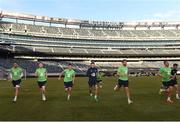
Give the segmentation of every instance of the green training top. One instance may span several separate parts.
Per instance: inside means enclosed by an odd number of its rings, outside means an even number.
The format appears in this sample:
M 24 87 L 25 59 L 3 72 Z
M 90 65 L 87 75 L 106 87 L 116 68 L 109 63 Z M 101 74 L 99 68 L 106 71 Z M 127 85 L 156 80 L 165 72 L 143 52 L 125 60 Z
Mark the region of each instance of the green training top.
M 35 73 L 37 74 L 38 78 L 38 82 L 43 82 L 47 80 L 46 76 L 46 72 L 47 72 L 46 68 L 37 68 Z
M 17 80 L 21 79 L 22 69 L 20 67 L 14 68 L 15 67 L 11 68 L 10 72 L 12 76 L 12 80 Z
M 123 76 L 119 76 L 119 79 L 124 81 L 128 80 L 128 68 L 125 66 L 120 66 L 117 71 L 120 75 L 125 75 Z
M 102 73 L 98 72 L 97 76 L 97 80 L 102 80 L 102 78 L 104 74 L 105 73 Z
M 159 71 L 159 72 L 162 76 L 162 80 L 163 82 L 167 82 L 171 80 L 171 68 L 165 67 L 161 67 Z
M 69 70 L 71 69 L 65 69 L 64 72 L 64 82 L 72 82 L 73 80 L 73 76 L 75 75 L 75 71 L 73 69 Z

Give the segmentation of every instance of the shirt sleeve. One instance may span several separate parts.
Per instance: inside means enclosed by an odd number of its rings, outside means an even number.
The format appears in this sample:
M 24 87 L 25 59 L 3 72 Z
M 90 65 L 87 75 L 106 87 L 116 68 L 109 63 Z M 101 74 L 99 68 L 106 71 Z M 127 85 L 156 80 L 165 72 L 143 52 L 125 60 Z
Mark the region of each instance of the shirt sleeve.
M 73 71 L 73 75 L 77 74 L 76 73 L 74 69 Z
M 162 74 L 163 73 L 163 69 L 161 68 L 160 67 L 159 73 Z
M 38 70 L 36 69 L 35 73 L 38 73 Z
M 124 72 L 123 71 L 121 67 L 119 67 L 117 72 L 120 73 Z
M 89 71 L 91 70 L 88 69 L 86 74 L 89 78 L 90 72 Z

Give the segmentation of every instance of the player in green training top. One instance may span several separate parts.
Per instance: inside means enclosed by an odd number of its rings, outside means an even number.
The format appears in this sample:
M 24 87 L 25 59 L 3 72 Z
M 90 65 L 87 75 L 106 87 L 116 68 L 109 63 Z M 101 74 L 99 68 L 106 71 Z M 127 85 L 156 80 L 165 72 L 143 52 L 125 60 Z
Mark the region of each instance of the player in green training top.
M 165 87 L 167 94 L 167 102 L 169 103 L 173 103 L 173 101 L 171 99 L 172 92 L 173 88 L 172 77 L 171 72 L 171 68 L 169 67 L 169 63 L 166 59 L 166 61 L 164 61 L 164 67 L 161 67 L 158 74 L 161 78 L 163 86 Z
M 19 67 L 17 63 L 14 63 L 13 66 L 10 71 L 10 77 L 12 81 L 13 87 L 14 85 L 15 92 L 15 96 L 13 100 L 13 102 L 16 102 L 17 100 L 17 96 L 18 98 L 19 91 L 21 80 L 22 76 L 23 78 L 23 73 L 22 68 Z
M 47 81 L 47 71 L 45 67 L 44 69 L 44 65 L 41 63 L 39 63 L 39 67 L 36 69 L 35 74 L 38 78 L 37 83 L 38 81 L 38 86 L 39 86 L 41 93 L 43 102 L 44 101 L 46 101 L 45 90 L 45 85 Z
M 67 69 L 66 69 L 62 72 L 61 72 L 59 76 L 59 81 L 64 73 L 64 84 L 65 90 L 67 93 L 67 100 L 70 100 L 71 92 L 72 92 L 72 88 L 75 82 L 75 72 L 72 67 L 72 64 L 69 64 Z
M 124 87 L 128 100 L 128 104 L 132 104 L 133 103 L 130 98 L 129 85 L 128 78 L 128 74 L 127 61 L 125 60 L 122 61 L 122 66 L 119 67 L 117 71 L 117 76 L 119 77 L 117 85 L 114 87 L 114 90 L 118 90 L 121 86 L 125 86 Z
M 102 88 L 102 77 L 106 74 L 101 71 L 100 70 L 97 74 L 97 81 L 99 88 Z

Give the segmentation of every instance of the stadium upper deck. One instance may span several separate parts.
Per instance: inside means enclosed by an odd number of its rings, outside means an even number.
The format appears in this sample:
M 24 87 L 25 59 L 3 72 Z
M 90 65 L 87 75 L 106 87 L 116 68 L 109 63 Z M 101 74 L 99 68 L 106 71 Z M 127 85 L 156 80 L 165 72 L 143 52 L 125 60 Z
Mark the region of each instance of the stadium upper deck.
M 179 31 L 180 22 L 118 22 L 103 22 L 93 21 L 77 20 L 60 18 L 56 18 L 41 16 L 28 15 L 28 14 L 11 13 L 2 11 L 0 15 L 1 20 L 0 23 L 0 41 L 1 45 L 7 45 L 2 47 L 1 49 L 10 51 L 12 53 L 20 53 L 24 55 L 31 55 L 34 53 L 38 53 L 63 56 L 65 55 L 72 58 L 73 56 L 106 57 L 118 58 L 123 57 L 151 57 L 151 58 L 155 56 L 160 57 L 175 57 L 180 56 L 180 29 Z M 68 27 L 73 25 L 73 29 Z
M 53 37 L 63 38 L 84 39 L 109 40 L 155 40 L 153 39 L 159 40 L 176 39 L 174 40 L 180 39 L 180 32 L 179 30 L 180 22 L 110 22 L 96 21 L 80 20 L 72 19 L 56 18 L 43 16 L 39 16 L 24 14 L 16 13 L 12 13 L 1 11 L 0 17 L 1 19 L 1 24 L 0 29 L 5 32 L 10 32 L 15 34 L 19 34 L 19 33 L 23 34 L 32 35 L 37 35 L 48 37 L 46 36 Z M 15 23 L 6 23 L 10 20 L 14 20 Z M 19 24 L 22 23 L 27 23 L 27 21 L 31 23 L 32 24 Z M 45 23 L 49 23 L 50 26 L 45 26 L 44 27 Z M 38 25 L 39 22 L 44 23 L 44 25 Z M 75 25 L 75 28 L 69 28 L 69 24 L 70 25 L 74 27 Z M 63 25 L 65 27 L 59 27 Z M 52 26 L 55 24 L 57 26 Z M 159 30 L 154 30 L 155 28 Z

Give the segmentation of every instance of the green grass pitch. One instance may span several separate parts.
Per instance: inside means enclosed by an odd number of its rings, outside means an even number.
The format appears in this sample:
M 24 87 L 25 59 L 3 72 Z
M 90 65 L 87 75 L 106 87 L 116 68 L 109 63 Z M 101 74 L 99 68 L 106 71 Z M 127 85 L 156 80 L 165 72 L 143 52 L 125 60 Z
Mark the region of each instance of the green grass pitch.
M 13 93 L 13 89 L 10 81 L 0 81 L 0 120 L 138 120 L 180 120 L 180 101 L 176 100 L 173 93 L 173 98 L 175 103 L 171 104 L 166 103 L 164 94 L 160 95 L 158 93 L 160 85 L 160 79 L 156 77 L 130 77 L 130 86 L 132 98 L 134 102 L 132 105 L 128 105 L 126 97 L 123 89 L 116 92 L 112 90 L 116 82 L 116 77 L 103 77 L 103 87 L 100 92 L 100 101 L 96 102 L 89 96 L 88 91 L 87 78 L 76 78 L 76 83 L 74 87 L 72 96 L 70 101 L 66 101 L 66 96 L 63 85 L 63 81 L 58 81 L 57 78 L 49 78 L 47 85 L 47 101 L 45 102 L 41 101 L 40 98 L 39 90 L 37 86 L 36 79 L 32 78 L 27 78 L 29 79 L 23 81 L 19 97 L 17 103 L 12 103 Z

